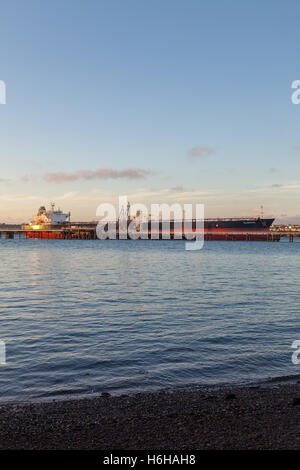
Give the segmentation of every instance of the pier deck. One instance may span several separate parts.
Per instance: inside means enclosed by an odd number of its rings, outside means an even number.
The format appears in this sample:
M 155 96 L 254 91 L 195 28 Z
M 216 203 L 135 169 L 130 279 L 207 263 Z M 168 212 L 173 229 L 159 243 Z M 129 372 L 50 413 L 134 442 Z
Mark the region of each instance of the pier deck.
M 73 239 L 84 240 L 97 240 L 96 226 L 82 226 L 42 229 L 37 230 L 27 228 L 25 229 L 20 226 L 0 226 L 0 238 L 3 237 L 8 239 L 12 239 L 16 237 L 30 239 L 65 239 L 69 240 Z M 272 230 L 267 231 L 247 232 L 238 231 L 236 232 L 205 232 L 204 239 L 206 241 L 279 241 L 283 237 L 288 237 L 290 242 L 294 241 L 294 237 L 300 237 L 300 231 L 287 232 Z M 159 240 L 164 239 L 177 240 L 172 230 L 166 239 L 161 232 L 158 237 Z M 151 239 L 151 233 L 149 232 L 147 236 L 142 239 Z M 116 238 L 119 239 L 119 235 L 118 232 Z

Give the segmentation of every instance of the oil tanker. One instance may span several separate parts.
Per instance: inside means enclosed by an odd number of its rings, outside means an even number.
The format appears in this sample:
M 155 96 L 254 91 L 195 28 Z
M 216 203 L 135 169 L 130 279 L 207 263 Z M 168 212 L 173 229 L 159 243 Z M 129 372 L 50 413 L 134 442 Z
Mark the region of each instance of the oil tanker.
M 176 236 L 177 233 L 182 234 L 189 232 L 195 235 L 203 229 L 205 239 L 210 240 L 214 239 L 217 240 L 234 239 L 238 240 L 251 239 L 260 239 L 268 234 L 270 227 L 275 219 L 273 218 L 263 218 L 259 217 L 253 218 L 222 218 L 204 219 L 203 224 L 198 223 L 197 219 L 187 220 L 170 220 L 170 222 L 166 222 L 162 220 L 150 220 L 143 222 L 137 224 L 137 230 L 143 233 L 148 233 L 153 238 L 153 233 L 158 238 L 164 238 L 163 234 L 170 226 L 170 238 L 181 238 Z M 117 221 L 117 233 L 120 225 Z M 185 230 L 185 223 L 188 228 Z M 133 220 L 128 220 L 128 224 Z
M 34 216 L 29 224 L 24 224 L 21 228 L 27 229 L 38 230 L 65 227 L 69 222 L 70 224 L 70 219 L 71 213 L 63 213 L 59 208 L 55 210 L 55 203 L 51 203 L 51 208 L 47 211 L 45 206 L 41 206 L 38 210 L 37 214 Z
M 274 218 L 265 218 L 258 217 L 254 218 L 230 218 L 204 219 L 204 230 L 214 232 L 249 232 L 254 231 L 256 232 L 268 230 L 274 221 Z
M 96 230 L 97 222 L 70 222 L 70 212 L 64 214 L 60 209 L 56 210 L 53 202 L 49 211 L 46 210 L 45 205 L 40 207 L 37 214 L 28 225 L 22 225 L 23 231 L 30 230 L 26 235 L 35 238 L 75 238 L 79 237 L 79 233 L 89 234 L 87 238 L 96 238 Z M 257 217 L 225 218 L 210 218 L 204 219 L 204 236 L 206 240 L 257 240 L 264 239 L 269 232 L 269 230 L 275 218 L 265 218 L 261 215 Z M 127 216 L 127 225 L 136 220 L 136 229 L 142 233 L 148 233 L 147 238 L 152 238 L 151 234 L 156 233 L 157 238 L 163 238 L 165 228 L 164 221 L 160 220 L 149 220 L 139 221 L 133 217 Z M 184 233 L 184 222 L 188 222 L 192 232 L 197 233 L 198 229 L 197 221 L 194 219 L 189 221 L 177 220 L 170 220 L 169 224 L 170 228 L 170 239 L 176 238 L 176 232 Z M 119 226 L 120 220 L 116 220 L 116 226 L 117 238 L 119 238 Z

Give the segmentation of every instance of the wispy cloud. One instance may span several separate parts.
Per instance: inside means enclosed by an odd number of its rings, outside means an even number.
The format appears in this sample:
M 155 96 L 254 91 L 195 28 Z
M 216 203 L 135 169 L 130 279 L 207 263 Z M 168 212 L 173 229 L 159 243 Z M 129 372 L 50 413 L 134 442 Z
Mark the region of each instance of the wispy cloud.
M 185 191 L 185 188 L 182 186 L 174 186 L 176 187 L 171 187 L 170 190 L 176 192 L 181 192 Z
M 14 195 L 10 194 L 4 194 L 0 195 L 0 200 L 2 201 L 17 202 L 32 201 L 36 200 L 40 200 L 42 199 L 38 196 L 32 195 L 18 194 Z
M 111 179 L 126 179 L 135 180 L 144 179 L 154 173 L 150 170 L 139 168 L 133 168 L 122 170 L 117 170 L 109 168 L 101 168 L 94 170 L 89 170 L 83 169 L 73 172 L 64 172 L 50 173 L 52 172 L 45 173 L 43 177 L 44 181 L 49 182 L 59 183 L 70 182 L 81 180 Z
M 24 175 L 21 179 L 21 181 L 26 182 L 28 182 L 32 180 L 33 178 L 27 175 Z
M 214 149 L 210 147 L 206 147 L 198 146 L 196 147 L 194 147 L 188 151 L 188 157 L 195 159 L 203 158 L 212 154 L 215 153 Z
M 286 192 L 295 192 L 299 193 L 300 188 L 300 184 L 294 183 L 296 184 L 282 185 L 276 185 L 277 188 L 280 188 L 281 191 Z
M 251 188 L 246 188 L 243 192 L 251 193 L 255 194 L 266 194 L 271 193 L 276 190 L 276 193 L 293 192 L 299 193 L 300 187 L 300 183 L 294 182 L 296 183 L 290 184 L 283 184 L 275 183 L 270 185 L 262 186 L 250 189 Z
M 63 195 L 57 196 L 56 195 L 55 200 L 64 200 L 73 199 L 78 195 L 78 191 L 71 191 L 73 192 L 68 192 L 63 194 Z

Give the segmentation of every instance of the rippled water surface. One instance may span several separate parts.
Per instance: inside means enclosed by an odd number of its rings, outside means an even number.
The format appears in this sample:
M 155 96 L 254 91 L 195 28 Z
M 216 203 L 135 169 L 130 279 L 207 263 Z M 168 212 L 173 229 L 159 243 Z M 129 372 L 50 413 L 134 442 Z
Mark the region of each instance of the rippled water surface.
M 0 327 L 0 339 L 6 342 L 7 363 L 0 366 L 0 394 L 3 401 L 37 400 L 98 394 L 102 392 L 125 393 L 170 387 L 252 381 L 272 376 L 295 375 L 300 373 L 300 365 L 292 365 L 291 358 L 293 341 L 300 338 L 300 243 L 233 242 L 206 242 L 203 251 L 185 251 L 182 241 L 128 241 L 8 240 L 1 238 L 0 243 Z

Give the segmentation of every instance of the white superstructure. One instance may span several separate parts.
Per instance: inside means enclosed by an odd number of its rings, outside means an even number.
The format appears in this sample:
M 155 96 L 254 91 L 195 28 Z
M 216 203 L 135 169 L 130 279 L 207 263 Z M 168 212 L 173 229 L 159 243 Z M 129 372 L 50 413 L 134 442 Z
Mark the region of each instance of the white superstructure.
M 59 208 L 55 211 L 55 204 L 53 203 L 51 204 L 51 208 L 48 212 L 44 206 L 40 207 L 36 216 L 34 216 L 31 222 L 32 227 L 33 226 L 46 225 L 57 225 L 64 224 L 69 218 L 70 220 L 70 212 L 68 213 L 63 213 Z

